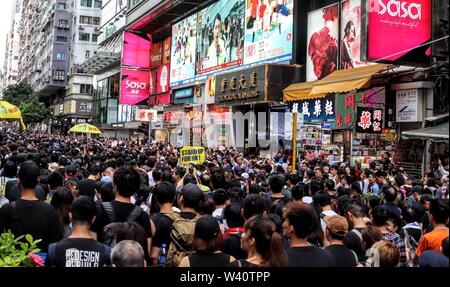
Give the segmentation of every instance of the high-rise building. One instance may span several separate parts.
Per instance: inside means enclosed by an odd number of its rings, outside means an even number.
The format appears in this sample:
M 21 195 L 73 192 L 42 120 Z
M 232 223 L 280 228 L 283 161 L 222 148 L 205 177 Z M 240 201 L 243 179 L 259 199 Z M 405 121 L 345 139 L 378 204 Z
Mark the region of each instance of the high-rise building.
M 120 68 L 123 43 L 123 32 L 126 25 L 127 1 L 123 0 L 103 0 L 100 30 L 97 53 L 91 58 L 83 63 L 82 69 L 88 73 L 95 74 L 94 91 L 92 108 L 93 118 L 93 123 L 102 129 L 105 134 L 112 136 L 125 137 L 129 137 L 129 134 L 124 125 L 118 125 L 118 115 L 125 110 L 125 114 L 131 115 L 131 106 L 127 106 L 119 105 L 120 77 Z
M 22 0 L 14 0 L 12 7 L 11 16 L 10 31 L 8 32 L 6 41 L 5 58 L 3 70 L 4 84 L 5 87 L 12 84 L 16 84 L 18 82 L 20 47 L 20 25 L 22 5 Z
M 91 117 L 92 109 L 93 75 L 87 73 L 81 68 L 81 64 L 95 55 L 97 51 L 97 47 L 98 37 L 100 33 L 102 0 L 70 0 L 69 4 L 72 11 L 70 51 L 69 58 L 69 75 L 68 84 L 65 96 L 54 108 L 54 114 L 58 119 L 56 123 L 61 126 L 61 130 L 65 132 L 75 124 L 88 121 Z M 62 113 L 60 113 L 60 107 L 63 104 Z
M 19 81 L 30 84 L 39 95 L 40 100 L 51 106 L 65 95 L 65 90 L 68 82 L 69 62 L 69 51 L 71 39 L 71 12 L 70 1 L 66 0 L 22 0 L 22 7 L 20 31 L 19 76 Z

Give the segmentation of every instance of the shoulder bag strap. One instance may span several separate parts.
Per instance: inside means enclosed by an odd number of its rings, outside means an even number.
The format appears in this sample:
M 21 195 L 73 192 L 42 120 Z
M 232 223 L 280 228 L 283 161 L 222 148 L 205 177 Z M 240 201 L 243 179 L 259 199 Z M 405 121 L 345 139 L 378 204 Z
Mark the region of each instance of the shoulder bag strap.
M 103 202 L 102 205 L 103 208 L 106 213 L 108 218 L 111 223 L 115 221 L 115 214 L 113 206 L 111 202 Z

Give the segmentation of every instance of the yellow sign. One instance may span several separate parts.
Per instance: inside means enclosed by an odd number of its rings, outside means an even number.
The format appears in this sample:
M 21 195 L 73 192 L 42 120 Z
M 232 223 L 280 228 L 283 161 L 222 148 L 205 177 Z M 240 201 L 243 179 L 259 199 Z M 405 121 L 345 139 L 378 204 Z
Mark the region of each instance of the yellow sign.
M 180 161 L 181 165 L 187 165 L 192 163 L 195 164 L 201 164 L 206 161 L 205 160 L 205 151 L 203 147 L 185 147 L 181 149 L 180 157 Z

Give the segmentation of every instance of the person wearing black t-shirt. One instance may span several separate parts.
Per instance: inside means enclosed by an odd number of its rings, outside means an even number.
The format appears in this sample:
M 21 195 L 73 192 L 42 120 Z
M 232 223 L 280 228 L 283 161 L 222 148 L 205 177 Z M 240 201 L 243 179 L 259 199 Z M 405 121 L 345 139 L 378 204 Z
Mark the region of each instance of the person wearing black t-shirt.
M 241 239 L 244 232 L 244 228 L 243 228 L 245 221 L 242 215 L 242 206 L 238 203 L 231 203 L 224 208 L 224 215 L 227 226 L 224 236 L 224 243 L 222 249 L 223 252 L 232 256 L 237 259 L 243 259 L 247 258 L 247 254 L 241 247 Z
M 48 254 L 46 258 L 45 265 L 49 267 L 104 267 L 110 265 L 110 255 L 111 251 L 110 247 L 96 241 L 91 235 L 89 228 L 94 219 L 96 212 L 96 204 L 87 196 L 81 196 L 72 203 L 70 215 L 73 228 L 71 236 L 59 242 L 50 245 Z
M 152 245 L 150 255 L 153 264 L 157 266 L 158 262 L 157 259 L 161 248 L 164 243 L 168 247 L 171 241 L 170 236 L 170 229 L 172 225 L 172 220 L 168 218 L 165 214 L 169 214 L 173 212 L 173 203 L 175 199 L 175 187 L 172 183 L 165 181 L 156 186 L 153 192 L 154 199 L 159 207 L 159 212 L 155 214 L 151 217 L 152 230 L 154 233 L 152 239 Z
M 336 263 L 332 255 L 329 251 L 313 246 L 307 240 L 310 236 L 320 228 L 319 218 L 313 207 L 307 204 L 296 202 L 289 204 L 285 213 L 285 220 L 283 224 L 284 234 L 290 239 L 291 247 L 287 252 L 288 258 L 288 267 L 334 267 Z
M 0 233 L 9 230 L 17 237 L 22 235 L 31 234 L 34 240 L 42 239 L 37 245 L 41 252 L 46 253 L 49 244 L 60 240 L 62 236 L 56 211 L 52 206 L 38 199 L 36 193 L 35 189 L 38 184 L 38 179 L 40 175 L 40 168 L 33 162 L 29 161 L 22 164 L 19 171 L 18 178 L 18 184 L 21 190 L 21 198 L 12 203 L 4 205 L 0 210 Z
M 333 216 L 326 220 L 326 235 L 327 239 L 330 244 L 325 249 L 331 253 L 334 258 L 336 263 L 336 267 L 355 267 L 358 263 L 358 258 L 355 252 L 350 249 L 343 244 L 343 240 L 348 231 L 349 226 L 347 221 L 344 217 L 340 216 Z
M 223 236 L 218 221 L 212 215 L 203 215 L 196 223 L 194 237 L 192 245 L 194 252 L 183 258 L 178 267 L 227 267 L 230 263 L 230 262 L 235 260 L 233 257 L 220 251 L 219 250 L 223 242 Z
M 268 194 L 270 198 L 271 202 L 275 202 L 276 200 L 280 200 L 286 203 L 290 202 L 291 201 L 292 197 L 289 191 L 285 190 L 283 190 L 283 188 L 285 184 L 285 177 L 282 175 L 277 175 L 279 174 L 270 176 L 268 180 L 269 182 L 270 193 Z
M 103 234 L 104 228 L 107 225 L 114 222 L 120 223 L 121 222 L 127 222 L 130 216 L 138 207 L 131 203 L 131 198 L 139 189 L 141 180 L 139 173 L 129 168 L 121 167 L 114 173 L 114 187 L 116 190 L 116 196 L 114 201 L 97 205 L 96 217 L 94 223 L 91 225 L 90 230 L 95 233 L 98 241 L 100 242 L 104 242 Z M 148 246 L 151 246 L 151 230 L 150 219 L 147 213 L 143 212 L 143 210 L 139 210 L 139 214 L 133 221 L 141 225 L 144 229 L 146 233 L 148 244 Z M 114 213 L 110 214 L 105 208 L 107 203 Z M 143 250 L 146 252 L 151 252 L 148 250 Z
M 246 221 L 241 241 L 241 248 L 247 252 L 247 259 L 242 259 L 231 262 L 229 266 L 232 267 L 287 267 L 288 259 L 282 243 L 281 236 L 276 230 L 275 224 L 268 218 L 264 216 L 254 216 Z
M 79 186 L 80 195 L 86 195 L 94 199 L 94 198 L 96 194 L 96 185 L 98 180 L 100 180 L 100 175 L 101 171 L 100 169 L 96 167 L 92 167 L 89 171 L 89 177 L 80 181 Z
M 194 184 L 190 183 L 183 186 L 181 190 L 181 193 L 177 200 L 181 211 L 179 214 L 182 219 L 192 220 L 198 216 L 199 216 L 198 210 L 201 204 L 206 198 L 206 197 L 199 187 Z M 152 248 L 152 262 L 158 264 L 156 257 L 157 257 L 160 248 L 164 242 L 169 242 L 166 247 L 169 247 L 172 242 L 170 234 L 172 228 L 173 220 L 166 215 L 172 213 L 167 207 L 165 209 L 161 208 L 161 213 L 152 217 L 152 221 L 156 226 L 154 242 L 153 241 L 154 248 Z M 156 191 L 156 197 L 163 201 L 161 197 L 162 190 Z M 171 193 L 172 191 L 166 190 L 165 192 Z

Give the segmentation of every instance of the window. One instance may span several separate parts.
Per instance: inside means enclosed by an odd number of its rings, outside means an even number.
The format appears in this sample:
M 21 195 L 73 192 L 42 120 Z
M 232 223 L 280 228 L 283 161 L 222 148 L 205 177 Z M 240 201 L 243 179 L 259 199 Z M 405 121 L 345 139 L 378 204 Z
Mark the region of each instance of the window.
M 66 20 L 60 19 L 59 22 L 59 27 L 64 28 L 68 28 L 69 24 L 68 20 Z
M 93 17 L 93 23 L 92 21 L 93 25 L 100 25 L 100 18 L 98 17 Z
M 80 16 L 80 24 L 92 24 L 92 17 L 86 16 Z
M 58 7 L 57 5 L 58 10 L 66 10 L 66 4 L 64 3 L 58 3 Z
M 68 43 L 67 42 L 68 40 L 66 36 L 56 36 L 56 42 Z
M 92 7 L 92 0 L 81 0 L 80 6 L 81 5 L 83 7 Z
M 91 93 L 93 89 L 93 85 L 87 84 L 81 84 L 80 87 L 80 93 L 84 93 L 89 94 Z
M 82 41 L 89 41 L 90 39 L 90 34 L 88 33 L 80 32 L 79 35 L 79 40 Z
M 67 54 L 65 53 L 57 53 L 57 59 L 60 60 L 66 60 L 67 58 Z
M 92 34 L 92 42 L 93 42 L 97 43 L 98 39 L 98 35 L 96 34 Z
M 90 58 L 90 50 L 86 50 L 85 54 L 85 58 L 88 59 Z
M 94 0 L 94 8 L 102 8 L 102 0 Z

